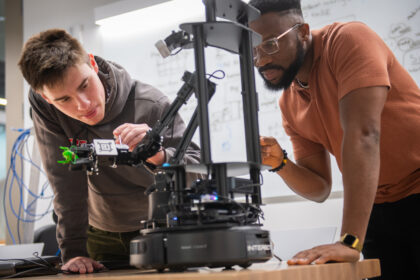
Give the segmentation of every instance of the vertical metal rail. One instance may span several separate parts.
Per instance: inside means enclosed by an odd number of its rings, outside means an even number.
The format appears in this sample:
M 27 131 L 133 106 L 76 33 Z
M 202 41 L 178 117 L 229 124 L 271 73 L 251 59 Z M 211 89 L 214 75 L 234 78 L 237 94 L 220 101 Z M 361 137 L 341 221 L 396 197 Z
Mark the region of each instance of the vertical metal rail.
M 215 0 L 203 0 L 204 6 L 205 4 L 206 16 L 206 20 L 207 22 L 211 22 L 216 21 L 216 5 Z
M 221 197 L 221 201 L 225 201 L 226 200 L 230 198 L 228 198 L 229 192 L 228 194 L 227 179 L 227 165 L 225 164 L 218 164 L 213 166 L 214 176 L 216 180 L 217 190 L 218 195 Z
M 198 101 L 198 114 L 200 133 L 201 159 L 201 163 L 205 164 L 209 164 L 212 162 L 211 157 L 211 150 L 210 139 L 209 126 L 208 107 L 207 107 L 209 98 L 206 75 L 205 63 L 204 42 L 203 26 L 200 24 L 193 24 L 194 47 L 195 61 L 197 85 L 197 91 L 196 93 Z
M 251 32 L 244 30 L 243 32 L 242 41 L 239 52 L 240 56 L 241 81 L 242 87 L 243 111 L 244 118 L 247 158 L 249 162 L 261 163 L 261 159 L 259 139 L 259 132 L 258 113 L 259 109 L 258 104 L 258 97 L 256 92 L 256 88 L 254 76 L 254 68 L 252 58 L 252 47 Z M 257 167 L 250 169 L 250 178 L 257 186 L 254 187 L 254 193 L 252 196 L 252 203 L 261 204 L 260 175 L 260 169 Z

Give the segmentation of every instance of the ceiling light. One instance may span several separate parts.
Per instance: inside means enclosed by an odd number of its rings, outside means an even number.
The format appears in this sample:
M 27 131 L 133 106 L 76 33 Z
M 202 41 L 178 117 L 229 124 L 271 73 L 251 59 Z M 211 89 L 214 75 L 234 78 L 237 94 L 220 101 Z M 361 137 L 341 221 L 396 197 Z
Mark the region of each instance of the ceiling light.
M 0 98 L 0 105 L 5 106 L 7 105 L 7 100 L 4 98 Z
M 204 18 L 204 6 L 202 2 L 197 0 L 156 0 L 140 1 L 124 0 L 104 6 L 95 9 L 95 22 L 107 33 L 118 35 L 129 32 L 133 32 L 146 31 L 167 26 L 172 26 L 193 19 L 195 20 Z

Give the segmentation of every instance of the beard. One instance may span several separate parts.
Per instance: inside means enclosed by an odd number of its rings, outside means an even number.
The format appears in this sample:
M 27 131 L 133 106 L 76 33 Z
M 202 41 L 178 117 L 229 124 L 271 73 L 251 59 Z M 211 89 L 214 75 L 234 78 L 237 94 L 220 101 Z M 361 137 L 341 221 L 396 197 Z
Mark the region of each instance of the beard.
M 266 87 L 271 90 L 276 91 L 288 88 L 291 84 L 295 78 L 304 61 L 304 56 L 305 56 L 302 43 L 297 39 L 297 45 L 296 58 L 287 69 L 279 65 L 268 64 L 259 68 L 258 70 L 260 74 L 264 81 Z M 273 83 L 267 80 L 262 73 L 264 71 L 269 69 L 273 69 L 282 70 L 284 73 L 281 79 L 278 83 Z

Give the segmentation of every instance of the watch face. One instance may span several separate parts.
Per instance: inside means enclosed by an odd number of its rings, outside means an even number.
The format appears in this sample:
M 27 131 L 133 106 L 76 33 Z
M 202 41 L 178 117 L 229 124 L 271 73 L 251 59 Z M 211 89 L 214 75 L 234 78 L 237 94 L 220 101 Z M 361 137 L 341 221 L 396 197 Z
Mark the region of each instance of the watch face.
M 354 236 L 350 235 L 347 234 L 344 238 L 342 242 L 345 244 L 351 245 L 355 244 L 353 243 L 358 239 Z

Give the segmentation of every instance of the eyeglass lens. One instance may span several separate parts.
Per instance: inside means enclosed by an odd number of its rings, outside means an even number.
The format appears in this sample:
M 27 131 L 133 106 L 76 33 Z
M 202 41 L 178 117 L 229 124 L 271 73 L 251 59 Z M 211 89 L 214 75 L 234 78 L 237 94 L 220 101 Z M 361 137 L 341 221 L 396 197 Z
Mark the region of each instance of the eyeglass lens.
M 253 48 L 253 57 L 256 58 L 258 54 L 258 48 L 262 48 L 260 49 L 265 53 L 269 55 L 276 53 L 279 49 L 279 39 L 280 39 L 286 34 L 297 27 L 301 26 L 301 24 L 297 24 L 287 30 L 276 38 L 269 39 L 265 41 L 264 41 L 259 45 Z

